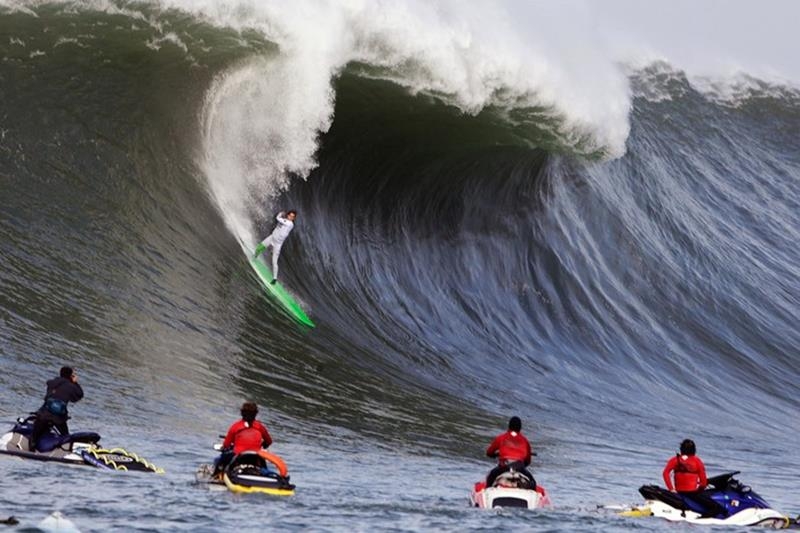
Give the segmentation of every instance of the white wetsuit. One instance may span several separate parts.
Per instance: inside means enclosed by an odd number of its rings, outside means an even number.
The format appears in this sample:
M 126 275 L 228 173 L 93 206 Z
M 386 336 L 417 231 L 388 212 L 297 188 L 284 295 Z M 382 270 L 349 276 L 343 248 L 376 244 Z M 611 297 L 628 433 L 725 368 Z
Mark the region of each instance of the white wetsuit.
M 271 234 L 260 243 L 266 248 L 272 247 L 272 256 L 273 278 L 277 280 L 278 274 L 278 259 L 282 246 L 294 226 L 294 222 L 284 217 L 284 213 L 280 212 L 276 218 L 278 224 Z

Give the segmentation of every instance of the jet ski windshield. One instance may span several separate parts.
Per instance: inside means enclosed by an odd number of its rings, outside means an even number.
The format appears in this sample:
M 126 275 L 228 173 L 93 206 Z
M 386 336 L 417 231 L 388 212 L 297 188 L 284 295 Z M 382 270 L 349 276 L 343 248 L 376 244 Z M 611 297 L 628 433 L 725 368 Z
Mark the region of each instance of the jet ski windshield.
M 741 472 L 739 471 L 732 471 L 732 472 L 721 474 L 707 479 L 708 486 L 718 490 L 722 490 L 733 484 L 740 485 L 739 481 L 733 478 Z

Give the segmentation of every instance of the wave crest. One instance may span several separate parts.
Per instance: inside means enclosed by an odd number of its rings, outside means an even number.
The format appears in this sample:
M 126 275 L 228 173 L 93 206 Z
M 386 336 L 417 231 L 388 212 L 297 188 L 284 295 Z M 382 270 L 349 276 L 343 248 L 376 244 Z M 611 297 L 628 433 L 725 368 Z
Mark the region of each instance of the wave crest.
M 261 5 L 172 1 L 171 6 L 194 11 L 214 23 L 242 30 L 255 27 L 281 49 L 277 56 L 252 60 L 235 66 L 219 77 L 210 89 L 203 114 L 205 140 L 203 165 L 211 188 L 232 230 L 243 240 L 251 239 L 248 218 L 257 217 L 258 206 L 287 186 L 287 174 L 305 176 L 313 169 L 318 136 L 330 128 L 334 107 L 333 80 L 351 64 L 366 65 L 359 75 L 388 80 L 405 88 L 413 94 L 428 93 L 472 116 L 489 109 L 509 120 L 511 127 L 542 127 L 555 123 L 554 134 L 566 145 L 582 153 L 601 153 L 614 158 L 623 154 L 628 131 L 629 91 L 624 75 L 613 62 L 591 71 L 600 74 L 590 86 L 561 69 L 558 61 L 526 45 L 508 30 L 505 15 L 494 13 L 486 19 L 474 6 L 464 13 L 420 3 L 403 4 L 369 1 L 347 4 L 328 2 L 300 3 L 289 8 L 268 2 Z M 487 28 L 476 28 L 476 19 L 493 26 L 495 39 L 487 39 Z

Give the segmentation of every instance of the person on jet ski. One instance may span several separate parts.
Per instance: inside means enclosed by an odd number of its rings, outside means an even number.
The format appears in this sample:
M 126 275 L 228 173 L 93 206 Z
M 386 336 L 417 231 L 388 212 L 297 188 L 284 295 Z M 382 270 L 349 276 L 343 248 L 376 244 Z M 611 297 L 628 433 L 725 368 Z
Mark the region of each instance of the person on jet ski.
M 685 439 L 680 446 L 680 453 L 671 458 L 667 463 L 662 473 L 667 489 L 680 494 L 683 498 L 692 500 L 707 510 L 701 517 L 714 517 L 727 514 L 724 508 L 710 497 L 704 490 L 708 483 L 704 464 L 700 458 L 696 456 L 696 444 L 690 439 Z M 674 486 L 670 475 L 674 471 Z
M 534 478 L 526 467 L 530 465 L 532 452 L 530 444 L 526 437 L 521 434 L 521 421 L 519 417 L 513 415 L 508 422 L 508 431 L 497 436 L 486 450 L 486 456 L 499 459 L 499 464 L 489 472 L 486 481 L 486 487 L 492 487 L 497 477 L 512 469 L 528 477 L 531 481 L 531 490 L 537 486 Z
M 36 417 L 29 440 L 29 451 L 36 451 L 36 443 L 51 427 L 55 427 L 61 435 L 69 435 L 67 422 L 68 416 L 67 406 L 68 402 L 76 402 L 82 399 L 84 395 L 82 388 L 78 382 L 77 375 L 71 367 L 65 366 L 60 369 L 59 376 L 48 381 L 44 404 L 36 413 Z
M 254 402 L 245 402 L 241 408 L 241 419 L 230 426 L 222 445 L 222 452 L 215 464 L 215 475 L 220 473 L 236 455 L 248 451 L 258 451 L 271 445 L 273 441 L 266 427 L 256 419 L 258 408 Z

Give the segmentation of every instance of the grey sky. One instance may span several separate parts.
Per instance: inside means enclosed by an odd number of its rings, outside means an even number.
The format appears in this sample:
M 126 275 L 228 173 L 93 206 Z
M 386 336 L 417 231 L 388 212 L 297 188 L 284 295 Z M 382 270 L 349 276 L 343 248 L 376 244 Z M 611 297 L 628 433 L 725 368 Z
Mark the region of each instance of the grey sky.
M 573 49 L 566 54 L 576 56 L 584 48 L 590 47 L 592 55 L 600 51 L 610 59 L 640 61 L 661 57 L 692 74 L 729 75 L 740 71 L 766 78 L 787 78 L 800 83 L 800 0 L 664 0 L 660 1 L 642 0 L 511 0 L 510 10 L 517 25 L 536 42 L 548 42 L 565 53 L 564 47 Z

